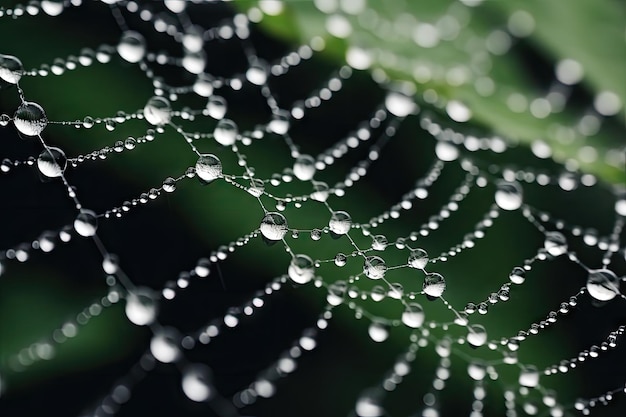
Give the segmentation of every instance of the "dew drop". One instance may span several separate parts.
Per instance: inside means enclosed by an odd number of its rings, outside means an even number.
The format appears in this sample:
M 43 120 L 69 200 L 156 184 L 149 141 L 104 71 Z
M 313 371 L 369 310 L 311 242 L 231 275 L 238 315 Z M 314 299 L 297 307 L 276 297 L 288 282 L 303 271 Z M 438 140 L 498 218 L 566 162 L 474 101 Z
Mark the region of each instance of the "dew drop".
M 620 293 L 619 289 L 620 283 L 620 279 L 611 270 L 605 269 L 598 270 L 593 270 L 589 272 L 586 288 L 590 296 L 599 301 L 607 301 L 611 300 Z
M 416 110 L 416 106 L 412 98 L 404 94 L 397 92 L 389 92 L 386 97 L 385 102 L 385 106 L 389 112 L 398 117 L 405 117 L 411 114 Z
M 368 333 L 371 339 L 375 342 L 382 342 L 386 340 L 389 336 L 389 329 L 387 325 L 383 323 L 377 321 L 373 321 L 370 325 L 368 329 Z
M 162 187 L 164 191 L 170 193 L 175 191 L 176 189 L 176 182 L 174 178 L 170 177 L 167 177 L 163 182 L 163 183 Z
M 408 327 L 413 328 L 417 328 L 421 327 L 424 321 L 425 317 L 424 311 L 420 304 L 416 303 L 409 303 L 406 308 L 402 315 L 402 322 Z
M 204 73 L 199 74 L 193 86 L 193 91 L 197 94 L 202 97 L 208 97 L 212 95 L 214 89 L 213 84 L 214 79 L 211 75 Z
M 158 305 L 156 301 L 154 293 L 151 289 L 144 287 L 138 287 L 131 291 L 127 294 L 125 310 L 126 315 L 129 321 L 139 326 L 149 325 L 155 321 L 158 311 Z
M 337 306 L 343 303 L 347 289 L 347 283 L 344 281 L 338 281 L 329 285 L 328 288 L 327 301 L 329 305 L 333 306 Z
M 209 400 L 213 395 L 211 384 L 211 372 L 208 367 L 201 365 L 190 365 L 182 372 L 182 389 L 185 395 L 191 400 L 197 402 L 201 402 Z
M 423 249 L 419 248 L 418 249 L 412 250 L 408 258 L 408 264 L 411 268 L 420 269 L 424 269 L 428 263 L 429 260 L 427 252 Z
M 343 211 L 335 211 L 331 216 L 329 223 L 329 227 L 332 233 L 339 235 L 347 234 L 350 230 L 352 222 L 351 216 L 347 212 Z
M 341 253 L 337 253 L 334 259 L 334 262 L 336 266 L 341 267 L 345 266 L 347 262 L 347 258 L 345 254 Z
M 473 361 L 468 366 L 468 375 L 474 380 L 478 381 L 483 380 L 486 375 L 486 368 L 484 364 L 479 362 Z
M 522 284 L 525 280 L 525 271 L 523 268 L 519 267 L 514 267 L 509 276 L 510 281 L 515 284 Z
M 381 403 L 372 396 L 373 395 L 368 394 L 360 396 L 356 403 L 355 410 L 358 417 L 381 417 L 385 415 L 385 411 L 380 404 Z
M 309 256 L 303 254 L 299 254 L 292 259 L 288 269 L 288 274 L 291 279 L 295 282 L 299 284 L 306 284 L 314 278 L 315 274 L 315 269 L 314 264 L 312 260 Z
M 435 150 L 436 155 L 440 160 L 445 162 L 449 162 L 453 161 L 457 159 L 459 155 L 459 151 L 457 147 L 453 144 L 448 142 L 442 141 L 438 141 L 436 145 Z
M 135 31 L 127 31 L 123 33 L 119 43 L 117 46 L 117 51 L 122 59 L 123 59 L 130 63 L 137 63 L 142 60 L 146 52 L 146 45 L 145 38 L 139 33 Z
M 187 51 L 183 57 L 182 61 L 182 65 L 185 70 L 192 74 L 198 75 L 202 73 L 205 69 L 206 65 L 206 55 L 204 51 L 194 52 L 189 52 Z
M 61 177 L 67 165 L 67 159 L 64 152 L 60 149 L 55 147 L 47 147 L 39 156 L 37 160 L 37 166 L 42 175 L 50 178 Z
M 518 382 L 522 386 L 531 388 L 536 387 L 539 383 L 539 373 L 536 367 L 532 365 L 530 365 L 523 368 L 520 373 Z
M 48 120 L 42 107 L 35 103 L 25 101 L 20 105 L 15 114 L 13 119 L 15 126 L 19 132 L 27 136 L 36 136 L 40 134 L 48 124 Z
M 227 106 L 226 101 L 223 97 L 219 96 L 212 96 L 208 98 L 207 107 L 208 115 L 217 120 L 222 119 L 225 115 L 227 110 Z
M 497 189 L 495 195 L 495 202 L 502 210 L 516 210 L 523 204 L 523 192 L 519 183 L 516 182 L 500 181 L 497 184 Z
M 364 263 L 363 270 L 364 274 L 369 278 L 375 280 L 383 278 L 387 270 L 387 267 L 384 260 L 378 256 L 371 256 L 366 258 Z
M 294 163 L 293 172 L 296 177 L 302 181 L 307 181 L 312 179 L 316 171 L 315 164 L 315 160 L 312 156 L 308 155 L 299 155 Z
M 468 327 L 467 341 L 471 346 L 475 347 L 479 347 L 484 345 L 487 341 L 487 333 L 485 329 L 482 325 L 474 325 Z
M 431 297 L 436 298 L 441 296 L 445 290 L 446 285 L 444 277 L 438 273 L 429 273 L 425 277 L 423 285 L 423 290 L 427 295 Z
M 218 157 L 212 154 L 202 154 L 199 158 L 195 166 L 195 170 L 198 177 L 205 182 L 209 183 L 213 181 L 218 178 L 222 177 L 222 166 L 221 162 Z
M 247 191 L 252 195 L 255 197 L 259 197 L 264 193 L 265 187 L 265 182 L 261 179 L 257 178 L 253 178 L 250 182 L 251 182 L 250 186 Z
M 260 86 L 266 83 L 267 79 L 268 72 L 267 65 L 263 60 L 257 60 L 252 63 L 246 72 L 246 79 L 251 83 L 255 85 Z
M 269 122 L 268 127 L 269 131 L 279 135 L 283 135 L 287 133 L 289 129 L 289 123 L 290 113 L 284 110 L 279 110 L 274 113 L 273 119 Z
M 222 145 L 227 146 L 233 145 L 236 141 L 238 133 L 238 129 L 236 123 L 229 119 L 221 119 L 217 124 L 214 133 L 214 139 Z
M 549 254 L 553 256 L 559 256 L 566 253 L 568 248 L 566 238 L 562 233 L 553 231 L 554 232 L 546 232 L 545 235 L 544 247 Z
M 260 225 L 260 230 L 263 236 L 269 240 L 276 241 L 283 239 L 288 230 L 288 227 L 286 219 L 283 215 L 277 212 L 268 212 L 263 218 Z
M 315 190 L 311 195 L 311 199 L 316 200 L 314 201 L 324 202 L 328 199 L 329 193 L 329 186 L 325 182 L 313 181 L 313 186 Z
M 74 224 L 74 228 L 76 232 L 80 235 L 84 237 L 90 237 L 95 235 L 98 225 L 98 221 L 97 216 L 94 212 L 90 210 L 82 209 L 75 219 Z
M 146 120 L 150 124 L 155 126 L 164 125 L 170 122 L 171 118 L 171 106 L 169 100 L 163 97 L 158 96 L 154 96 L 148 100 L 143 112 Z
M 53 17 L 59 15 L 63 12 L 64 8 L 64 0 L 42 0 L 40 4 L 43 11 L 48 15 Z
M 24 72 L 23 66 L 20 60 L 13 56 L 0 54 L 0 82 L 0 88 L 2 88 L 4 83 L 6 83 L 9 85 L 17 84 L 21 78 Z
M 177 330 L 173 328 L 166 327 L 156 332 L 152 338 L 150 344 L 150 350 L 152 355 L 159 361 L 163 363 L 170 363 L 178 361 L 182 356 L 179 348 L 180 336 Z
M 107 254 L 104 258 L 102 263 L 102 267 L 105 273 L 112 275 L 117 273 L 119 269 L 119 260 L 116 254 Z
M 204 31 L 202 27 L 196 26 L 192 26 L 188 28 L 187 27 L 186 32 L 183 36 L 182 42 L 185 49 L 190 52 L 195 53 L 200 52 L 203 48 L 204 45 L 203 34 Z

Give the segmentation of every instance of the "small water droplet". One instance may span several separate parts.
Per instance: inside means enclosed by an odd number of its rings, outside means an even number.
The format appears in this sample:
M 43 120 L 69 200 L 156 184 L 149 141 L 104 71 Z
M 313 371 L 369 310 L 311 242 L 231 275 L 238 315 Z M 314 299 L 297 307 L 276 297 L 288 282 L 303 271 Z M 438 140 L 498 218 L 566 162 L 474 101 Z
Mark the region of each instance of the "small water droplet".
M 308 255 L 299 254 L 294 257 L 291 262 L 288 269 L 288 274 L 291 279 L 295 282 L 299 284 L 306 284 L 314 278 L 315 274 L 315 268 L 312 260 Z
M 50 178 L 61 177 L 67 166 L 67 159 L 64 152 L 60 149 L 55 147 L 47 147 L 39 156 L 37 160 L 37 166 L 42 175 Z
M 117 51 L 122 58 L 130 63 L 137 63 L 142 60 L 146 52 L 146 45 L 145 38 L 139 33 L 135 31 L 127 31 L 123 33 L 119 43 L 117 46 Z
M 294 163 L 293 172 L 296 177 L 302 181 L 307 181 L 312 179 L 316 171 L 315 164 L 315 160 L 312 156 L 308 155 L 299 155 Z
M 20 105 L 15 114 L 13 120 L 14 124 L 18 131 L 27 136 L 37 136 L 44 130 L 48 123 L 48 120 L 42 107 L 35 103 L 25 101 Z
M 516 210 L 523 204 L 523 192 L 519 183 L 516 182 L 500 181 L 497 184 L 497 189 L 495 195 L 495 202 L 502 210 Z
M 170 193 L 175 191 L 176 189 L 176 182 L 174 178 L 170 177 L 167 177 L 163 182 L 163 183 L 162 187 L 164 191 Z
M 371 256 L 366 258 L 363 267 L 363 271 L 366 276 L 371 279 L 382 279 L 387 271 L 387 267 L 384 260 L 378 256 Z
M 552 231 L 554 232 L 546 232 L 545 235 L 544 247 L 549 254 L 553 256 L 559 256 L 566 253 L 568 249 L 566 237 L 562 233 Z
M 214 90 L 213 84 L 214 78 L 209 74 L 203 73 L 199 74 L 193 86 L 193 91 L 197 94 L 202 97 L 207 97 L 211 96 Z
M 389 328 L 386 324 L 376 321 L 372 321 L 368 329 L 368 333 L 371 339 L 375 342 L 382 342 L 386 340 L 389 336 Z
M 273 118 L 268 125 L 268 129 L 269 131 L 279 135 L 283 135 L 287 133 L 289 129 L 289 125 L 290 113 L 284 110 L 279 110 L 274 113 Z
M 509 276 L 510 281 L 515 284 L 522 284 L 525 280 L 525 271 L 523 268 L 519 267 L 514 267 Z
M 75 219 L 74 224 L 74 228 L 76 232 L 80 235 L 84 237 L 90 237 L 95 235 L 98 225 L 98 221 L 97 216 L 94 212 L 90 210 L 82 209 Z
M 334 262 L 336 266 L 341 267 L 345 266 L 347 262 L 347 258 L 345 254 L 341 253 L 337 253 L 334 259 Z
M 182 373 L 182 388 L 185 395 L 191 400 L 197 402 L 203 402 L 208 400 L 213 396 L 213 392 L 211 384 L 211 372 L 209 368 L 203 365 L 189 365 Z
M 424 269 L 428 263 L 429 260 L 427 252 L 423 249 L 419 248 L 418 249 L 412 250 L 408 258 L 408 264 L 411 268 L 420 269 Z
M 225 115 L 227 110 L 227 106 L 226 101 L 223 97 L 214 95 L 209 98 L 207 104 L 207 110 L 210 116 L 215 119 L 218 120 L 222 119 Z
M 347 289 L 347 283 L 344 281 L 338 281 L 333 283 L 328 286 L 327 302 L 332 306 L 337 306 L 343 303 Z
M 119 268 L 119 259 L 116 254 L 112 254 L 108 253 L 104 258 L 102 263 L 102 267 L 105 273 L 112 275 L 117 273 L 117 272 Z
M 145 287 L 138 287 L 131 291 L 127 294 L 125 312 L 128 319 L 133 323 L 139 326 L 149 325 L 155 321 L 158 311 L 158 304 L 157 304 L 154 292 L 150 289 Z
M 605 269 L 598 270 L 593 270 L 589 272 L 586 288 L 590 296 L 599 301 L 607 301 L 611 300 L 620 293 L 619 287 L 620 285 L 620 279 L 611 270 Z
M 314 201 L 324 202 L 328 199 L 329 193 L 329 187 L 325 182 L 313 181 L 313 186 L 315 190 L 311 195 L 311 199 L 316 200 Z
M 485 329 L 482 325 L 474 325 L 468 327 L 467 341 L 471 346 L 475 347 L 479 347 L 483 345 L 487 342 L 487 333 Z
M 157 126 L 160 125 L 164 125 L 170 122 L 171 118 L 171 107 L 170 103 L 165 97 L 155 96 L 150 98 L 144 108 L 143 113 L 146 120 L 149 124 Z
M 24 72 L 23 66 L 20 60 L 13 56 L 0 54 L 0 89 L 6 85 L 13 85 L 18 83 L 22 76 Z
M 404 94 L 397 92 L 389 92 L 386 97 L 385 101 L 385 105 L 388 111 L 394 115 L 398 117 L 405 117 L 411 114 L 415 111 L 416 107 L 415 103 L 412 98 Z
M 532 365 L 528 365 L 523 368 L 520 373 L 518 382 L 522 386 L 532 388 L 536 387 L 539 383 L 539 373 L 536 367 Z
M 64 8 L 64 0 L 42 0 L 40 4 L 43 11 L 48 15 L 53 17 L 59 15 L 63 12 Z
M 417 303 L 409 303 L 406 308 L 402 315 L 402 322 L 407 326 L 411 328 L 417 328 L 421 327 L 425 319 L 425 315 L 423 309 L 421 305 Z
M 288 230 L 288 227 L 286 219 L 282 214 L 275 212 L 268 212 L 261 221 L 260 230 L 264 237 L 270 240 L 275 241 L 283 239 Z
M 266 83 L 267 79 L 268 71 L 268 65 L 264 61 L 256 59 L 254 63 L 253 61 L 246 72 L 246 79 L 251 83 L 255 85 L 260 86 Z
M 166 327 L 156 332 L 152 338 L 150 344 L 150 350 L 152 355 L 159 361 L 163 363 L 170 363 L 178 361 L 182 357 L 179 346 L 181 336 L 175 328 Z
M 236 123 L 229 119 L 221 119 L 217 124 L 214 133 L 214 139 L 222 145 L 227 146 L 233 145 L 236 141 L 238 133 L 238 129 Z
M 486 375 L 486 367 L 484 363 L 473 361 L 468 366 L 468 375 L 474 380 L 478 381 L 483 380 Z
M 329 227 L 332 233 L 339 235 L 347 234 L 350 230 L 352 223 L 351 216 L 347 212 L 343 211 L 335 211 L 331 216 L 329 223 Z
M 213 181 L 218 178 L 222 177 L 222 166 L 221 162 L 218 157 L 212 154 L 204 154 L 199 157 L 195 167 L 195 172 L 198 177 L 205 182 L 209 183 Z
M 435 298 L 440 297 L 443 293 L 445 291 L 446 285 L 444 277 L 440 274 L 436 273 L 429 273 L 425 277 L 423 285 L 423 291 L 429 296 Z

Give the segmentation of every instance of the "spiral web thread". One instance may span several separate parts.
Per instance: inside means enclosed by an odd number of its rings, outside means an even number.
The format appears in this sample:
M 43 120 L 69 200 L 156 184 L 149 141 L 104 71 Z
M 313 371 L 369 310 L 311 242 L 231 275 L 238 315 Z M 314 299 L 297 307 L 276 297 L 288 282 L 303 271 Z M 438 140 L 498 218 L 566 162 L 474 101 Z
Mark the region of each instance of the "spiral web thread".
M 15 279 L 20 263 L 43 262 L 65 244 L 94 242 L 104 270 L 105 294 L 41 340 L 16 352 L 1 352 L 0 393 L 11 396 L 11 373 L 24 373 L 41 361 L 53 360 L 56 352 L 106 309 L 121 303 L 133 325 L 147 327 L 152 336 L 143 356 L 102 395 L 95 392 L 81 415 L 100 416 L 122 414 L 135 386 L 167 366 L 175 367 L 185 395 L 219 417 L 253 414 L 256 404 L 276 397 L 274 416 L 280 414 L 281 390 L 295 373 L 307 373 L 297 367 L 300 360 L 323 346 L 322 334 L 331 326 L 346 326 L 338 311 L 367 323 L 369 341 L 391 344 L 395 333 L 405 340 L 403 350 L 374 385 L 364 386 L 348 415 L 384 416 L 397 388 L 415 372 L 421 352 L 432 351 L 440 357 L 429 388 L 412 397 L 410 415 L 445 415 L 448 405 L 440 398 L 455 382 L 455 367 L 469 377 L 472 417 L 496 408 L 508 416 L 586 414 L 602 409 L 626 391 L 623 381 L 607 392 L 579 389 L 579 400 L 561 399 L 555 375 L 578 372 L 590 360 L 600 361 L 618 348 L 624 334 L 623 314 L 626 297 L 620 290 L 626 254 L 622 233 L 626 210 L 624 189 L 611 188 L 568 165 L 551 171 L 486 162 L 490 156 L 514 154 L 516 143 L 506 137 L 465 135 L 461 124 L 471 119 L 471 109 L 459 101 L 438 101 L 432 90 L 416 91 L 412 85 L 391 83 L 381 71 L 370 72 L 383 95 L 369 116 L 319 154 L 310 157 L 299 150 L 308 146 L 290 133 L 312 112 L 330 106 L 353 77 L 366 74 L 370 64 L 366 51 L 349 49 L 345 65 L 335 70 L 308 98 L 285 104 L 269 85 L 313 59 L 324 47 L 324 33 L 276 60 L 259 56 L 251 32 L 265 16 L 283 12 L 282 2 L 262 1 L 248 10 L 211 23 L 196 21 L 183 2 L 149 3 L 104 1 L 89 8 L 114 17 L 122 38 L 117 46 L 104 45 L 32 70 L 22 70 L 11 56 L 2 55 L 3 95 L 19 93 L 18 109 L 2 109 L 2 130 L 18 130 L 23 138 L 37 143 L 41 152 L 26 158 L 7 156 L 2 163 L 3 183 L 21 169 L 38 170 L 49 188 L 63 188 L 73 207 L 71 223 L 0 251 L 0 273 L 3 281 Z M 211 249 L 190 269 L 162 285 L 139 284 L 122 266 L 133 262 L 132 254 L 116 253 L 114 240 L 99 238 L 110 223 L 129 221 L 163 199 L 169 199 L 190 182 L 205 185 L 197 191 L 206 194 L 221 183 L 247 197 L 248 212 L 258 212 L 262 222 L 251 231 Z M 257 376 L 233 391 L 223 391 L 208 365 L 194 354 L 199 346 L 210 345 L 258 316 L 279 294 L 311 288 L 324 303 L 317 318 L 267 364 L 255 370 Z M 79 77 L 86 66 L 138 67 L 154 89 L 144 108 L 127 114 L 125 110 L 106 117 L 85 116 L 81 121 L 51 121 L 28 99 L 27 78 Z M 193 288 L 197 280 L 221 279 L 226 292 L 230 277 L 220 271 L 220 264 L 237 263 L 238 254 L 261 240 L 269 244 L 264 251 L 281 252 L 284 274 L 271 279 L 246 299 L 189 332 L 161 323 L 159 311 Z M 175 157 L 188 166 L 132 199 L 126 196 L 102 212 L 90 211 L 90 203 L 72 183 L 82 167 L 136 151 L 149 152 L 164 140 L 185 142 L 188 151 Z M 444 273 L 445 266 L 480 247 L 493 225 L 517 221 L 534 230 L 543 242 L 506 274 L 488 283 L 473 279 L 485 296 L 471 303 L 458 294 L 448 301 L 461 279 Z M 394 142 L 415 141 L 416 131 L 404 127 L 411 122 L 422 130 L 419 139 L 428 142 L 433 161 L 395 203 L 382 212 L 365 221 L 341 208 L 382 159 L 394 157 Z M 525 327 L 493 330 L 480 324 L 532 280 L 541 280 L 542 265 L 561 261 L 579 268 L 575 290 L 558 295 L 562 302 Z M 525 344 L 576 315 L 579 303 L 592 303 L 600 318 L 606 303 L 616 306 L 620 316 L 606 319 L 614 325 L 605 337 L 566 355 L 557 364 L 529 363 L 520 359 Z M 549 193 L 574 193 L 596 190 L 605 198 L 613 227 L 605 236 L 585 224 L 578 225 L 532 205 L 526 197 L 527 190 Z M 241 49 L 247 66 L 230 78 L 204 72 L 208 57 L 201 51 L 205 45 L 220 42 Z M 246 94 L 252 89 L 261 94 L 268 118 L 247 131 L 239 128 L 248 122 L 229 119 L 230 102 L 217 93 Z M 456 242 L 436 255 L 428 240 L 463 212 L 465 202 L 473 197 L 488 202 L 473 230 L 450 229 Z M 53 147 L 45 135 L 51 126 L 80 132 L 88 142 L 92 131 L 105 132 L 105 146 L 71 157 L 62 142 Z M 52 18 L 70 10 L 88 7 L 79 1 L 43 1 L 1 10 L 4 19 Z M 263 177 L 257 175 L 254 146 L 268 140 L 286 150 L 292 162 Z M 447 175 L 456 176 L 459 184 L 431 217 L 418 226 L 409 216 L 440 192 L 438 180 Z M 354 155 L 355 163 L 333 186 L 320 180 Z M 592 109 L 593 120 L 600 124 L 615 113 L 606 98 Z M 147 130 L 122 141 L 116 134 L 124 123 L 147 126 Z M 152 36 L 172 39 L 178 48 L 165 52 L 152 51 Z M 298 212 L 312 208 L 329 220 L 304 228 L 307 218 Z M 398 235 L 384 227 L 407 217 L 412 230 Z M 205 107 L 178 106 L 188 95 L 204 100 Z M 533 144 L 537 164 L 543 163 L 546 143 Z M 188 5 L 189 10 L 225 7 L 214 2 Z M 320 258 L 321 245 L 329 245 L 336 255 Z M 495 387 L 501 398 L 487 398 L 488 388 Z M 162 77 L 155 75 L 164 66 L 174 69 Z M 194 129 L 198 121 L 208 122 L 210 129 Z M 365 2 L 344 2 L 347 16 L 353 11 L 349 5 Z M 184 73 L 184 84 L 168 76 Z M 573 245 L 585 251 L 581 257 L 571 249 Z M 329 26 L 337 37 L 342 25 Z M 147 27 L 155 33 L 140 35 Z M 332 3 L 319 1 L 319 8 Z

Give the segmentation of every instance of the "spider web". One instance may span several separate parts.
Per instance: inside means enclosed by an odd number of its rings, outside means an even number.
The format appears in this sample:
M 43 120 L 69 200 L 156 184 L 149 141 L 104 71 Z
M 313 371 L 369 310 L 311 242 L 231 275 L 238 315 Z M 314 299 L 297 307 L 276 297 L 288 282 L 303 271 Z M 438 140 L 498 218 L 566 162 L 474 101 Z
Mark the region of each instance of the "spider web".
M 266 37 L 257 24 L 266 17 L 285 12 L 283 2 L 262 1 L 240 12 L 221 2 L 67 2 L 50 0 L 2 9 L 3 31 L 17 37 L 0 55 L 3 217 L 0 259 L 1 293 L 0 409 L 4 415 L 60 415 L 377 416 L 618 414 L 624 403 L 624 300 L 620 287 L 626 269 L 623 225 L 626 214 L 625 191 L 577 170 L 573 161 L 562 165 L 551 160 L 547 143 L 536 141 L 528 150 L 512 139 L 472 125 L 472 106 L 438 97 L 436 91 L 393 81 L 381 70 L 371 70 L 367 51 L 352 48 L 339 68 L 323 57 L 325 33 L 294 49 Z M 598 129 L 609 129 L 621 103 L 607 95 L 592 108 Z M 27 36 L 43 21 L 56 32 L 28 44 Z M 336 38 L 346 26 L 336 18 L 328 28 Z M 571 65 L 556 81 L 569 83 L 576 72 Z M 347 15 L 366 2 L 340 2 Z M 315 1 L 321 13 L 338 2 Z M 428 42 L 429 28 L 422 27 L 422 42 Z M 623 150 L 615 149 L 617 157 L 623 171 Z

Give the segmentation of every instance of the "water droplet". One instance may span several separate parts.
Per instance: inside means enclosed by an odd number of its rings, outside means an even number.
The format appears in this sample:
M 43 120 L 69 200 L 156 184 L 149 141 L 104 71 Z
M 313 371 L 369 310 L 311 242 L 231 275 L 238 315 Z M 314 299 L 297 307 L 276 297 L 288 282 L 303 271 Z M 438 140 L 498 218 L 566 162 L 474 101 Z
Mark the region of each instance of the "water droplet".
M 598 270 L 593 270 L 589 272 L 586 288 L 590 296 L 599 301 L 607 301 L 611 300 L 620 293 L 619 289 L 620 283 L 620 279 L 611 270 L 605 269 Z
M 128 319 L 133 323 L 139 326 L 149 325 L 155 321 L 158 311 L 158 304 L 157 304 L 154 292 L 150 289 L 145 287 L 138 287 L 131 291 L 127 294 L 125 312 Z
M 484 363 L 473 361 L 468 366 L 468 375 L 474 380 L 478 381 L 483 380 L 486 375 L 486 368 Z
M 206 54 L 204 51 L 194 52 L 188 52 L 187 50 L 183 57 L 182 61 L 182 65 L 185 70 L 192 74 L 198 74 L 202 73 L 205 69 L 206 65 Z
M 48 15 L 53 17 L 59 15 L 63 12 L 64 8 L 64 0 L 42 0 L 40 4 L 43 11 Z
M 475 347 L 479 347 L 483 345 L 487 342 L 487 333 L 485 329 L 482 325 L 474 325 L 468 327 L 467 341 L 471 346 Z
M 371 256 L 366 258 L 363 267 L 363 271 L 366 276 L 371 279 L 382 279 L 387 271 L 387 267 L 384 260 L 378 256 Z
M 549 254 L 553 256 L 559 256 L 566 253 L 568 248 L 566 238 L 562 233 L 558 232 L 546 232 L 545 235 L 544 247 Z
M 307 181 L 312 179 L 316 171 L 315 164 L 315 160 L 312 156 L 308 155 L 299 155 L 294 163 L 293 172 L 296 177 L 302 181 Z
M 146 45 L 145 38 L 139 33 L 135 31 L 127 31 L 123 33 L 119 43 L 117 46 L 117 51 L 122 58 L 130 63 L 137 63 L 142 60 L 146 52 Z
M 502 210 L 516 210 L 523 204 L 523 191 L 519 183 L 516 182 L 500 181 L 497 184 L 497 189 L 495 195 L 495 202 Z
M 386 324 L 376 321 L 372 321 L 368 329 L 368 333 L 371 339 L 375 342 L 382 342 L 386 340 L 389 336 L 389 328 Z
M 47 125 L 48 121 L 43 108 L 39 105 L 35 103 L 25 101 L 20 105 L 15 114 L 13 120 L 18 131 L 27 136 L 36 136 L 40 134 Z
M 313 186 L 315 190 L 311 195 L 311 199 L 316 200 L 314 201 L 324 202 L 328 199 L 329 193 L 329 187 L 325 182 L 313 181 Z
M 257 178 L 253 178 L 250 182 L 251 182 L 249 189 L 248 187 L 248 192 L 252 195 L 256 197 L 260 197 L 263 193 L 265 189 L 265 182 L 261 179 Z
M 372 249 L 375 250 L 379 251 L 383 251 L 386 249 L 388 242 L 386 236 L 382 235 L 375 235 L 374 237 L 373 235 L 372 245 Z
M 522 284 L 525 280 L 525 271 L 523 268 L 519 267 L 514 267 L 509 276 L 510 281 L 515 284 Z
M 209 183 L 218 178 L 222 177 L 222 166 L 221 162 L 218 157 L 212 154 L 202 154 L 199 158 L 196 164 L 195 168 L 197 176 L 202 180 L 207 183 Z
M 199 74 L 193 86 L 193 91 L 197 94 L 202 97 L 208 97 L 212 94 L 214 89 L 213 84 L 214 79 L 211 75 L 204 73 Z
M 288 230 L 288 227 L 286 219 L 282 214 L 275 212 L 268 212 L 261 221 L 260 230 L 263 236 L 268 239 L 273 241 L 277 241 L 283 239 Z
M 218 120 L 222 119 L 225 115 L 227 110 L 227 106 L 226 101 L 223 97 L 214 95 L 209 98 L 207 104 L 207 110 L 210 116 L 215 119 Z
M 182 356 L 179 348 L 180 336 L 177 330 L 173 328 L 166 327 L 156 332 L 152 338 L 150 344 L 150 350 L 153 356 L 159 361 L 163 363 L 170 363 L 178 361 Z
M 199 26 L 191 26 L 186 28 L 186 32 L 183 36 L 182 42 L 185 49 L 190 52 L 194 53 L 199 52 L 203 50 L 204 43 L 203 36 L 204 29 Z
M 381 417 L 385 415 L 385 411 L 380 404 L 380 402 L 372 395 L 367 393 L 358 398 L 356 402 L 355 411 L 358 417 Z
M 98 226 L 98 222 L 97 215 L 92 211 L 83 209 L 77 216 L 74 222 L 74 228 L 76 232 L 80 235 L 84 237 L 90 237 L 95 235 Z
M 408 258 L 408 264 L 411 268 L 420 269 L 424 269 L 428 263 L 429 260 L 427 252 L 423 249 L 419 248 L 418 249 L 412 250 Z
M 402 322 L 407 326 L 411 328 L 417 328 L 421 327 L 425 319 L 425 315 L 423 310 L 420 304 L 416 303 L 409 303 L 406 308 L 402 315 Z
M 446 107 L 446 111 L 451 119 L 455 121 L 460 123 L 469 121 L 472 117 L 472 113 L 470 109 L 464 104 L 456 100 L 452 100 L 447 103 Z
M 20 60 L 13 56 L 0 54 L 0 82 L 0 88 L 2 88 L 4 83 L 6 83 L 10 85 L 17 84 L 21 78 L 24 72 L 23 66 Z
M 289 125 L 290 113 L 284 110 L 279 110 L 274 113 L 273 118 L 268 125 L 268 129 L 269 131 L 279 135 L 283 135 L 287 133 L 289 129 Z
M 444 277 L 440 274 L 436 273 L 430 273 L 425 276 L 423 286 L 423 290 L 427 295 L 431 297 L 436 298 L 441 296 L 445 290 L 446 285 Z
M 47 147 L 39 156 L 37 160 L 37 166 L 42 175 L 50 178 L 61 177 L 67 165 L 67 159 L 64 152 L 60 149 L 55 147 Z
M 347 283 L 344 281 L 338 281 L 333 283 L 328 286 L 327 302 L 332 306 L 337 306 L 343 303 L 347 289 Z
M 246 77 L 249 82 L 255 85 L 261 86 L 266 83 L 267 79 L 268 72 L 267 65 L 264 61 L 260 60 L 255 60 L 250 66 L 246 72 Z
M 343 211 L 337 211 L 333 213 L 329 222 L 329 227 L 332 233 L 339 235 L 347 234 L 350 230 L 352 222 L 351 216 L 347 212 Z
M 164 125 L 170 122 L 171 118 L 171 107 L 170 103 L 166 98 L 158 96 L 154 96 L 148 100 L 143 112 L 146 120 L 149 123 L 156 126 L 160 125 Z
M 112 275 L 117 273 L 117 272 L 119 268 L 119 260 L 116 254 L 107 254 L 104 258 L 102 263 L 102 267 L 105 273 Z
M 213 392 L 211 384 L 211 372 L 209 368 L 203 365 L 189 365 L 182 373 L 182 389 L 186 396 L 191 400 L 197 402 L 203 402 L 208 400 L 213 396 Z
M 518 382 L 522 386 L 531 388 L 536 387 L 539 383 L 539 373 L 536 367 L 532 365 L 528 365 L 530 366 L 526 366 L 521 370 Z
M 310 233 L 311 239 L 315 241 L 317 241 L 321 239 L 322 231 L 319 229 L 313 229 Z
M 438 141 L 436 145 L 435 150 L 436 155 L 441 161 L 448 162 L 453 161 L 457 159 L 459 155 L 459 151 L 457 147 L 453 144 L 448 142 L 442 141 Z
M 345 254 L 341 253 L 337 253 L 334 259 L 335 266 L 341 267 L 345 266 L 347 262 L 347 258 Z
M 163 183 L 162 187 L 164 191 L 170 193 L 175 191 L 176 189 L 176 182 L 174 178 L 170 177 L 167 177 L 163 182 Z
M 295 282 L 299 284 L 306 284 L 314 278 L 315 274 L 315 269 L 314 264 L 312 260 L 309 256 L 303 254 L 299 254 L 294 257 L 291 262 L 288 269 L 288 274 L 291 279 Z
M 238 133 L 238 129 L 236 123 L 229 119 L 221 119 L 217 124 L 214 133 L 214 139 L 219 143 L 225 146 L 233 145 L 236 141 Z
M 397 92 L 389 92 L 386 97 L 385 101 L 385 105 L 388 111 L 394 115 L 398 117 L 405 117 L 411 114 L 415 111 L 416 107 L 415 103 L 412 98 L 404 94 Z

